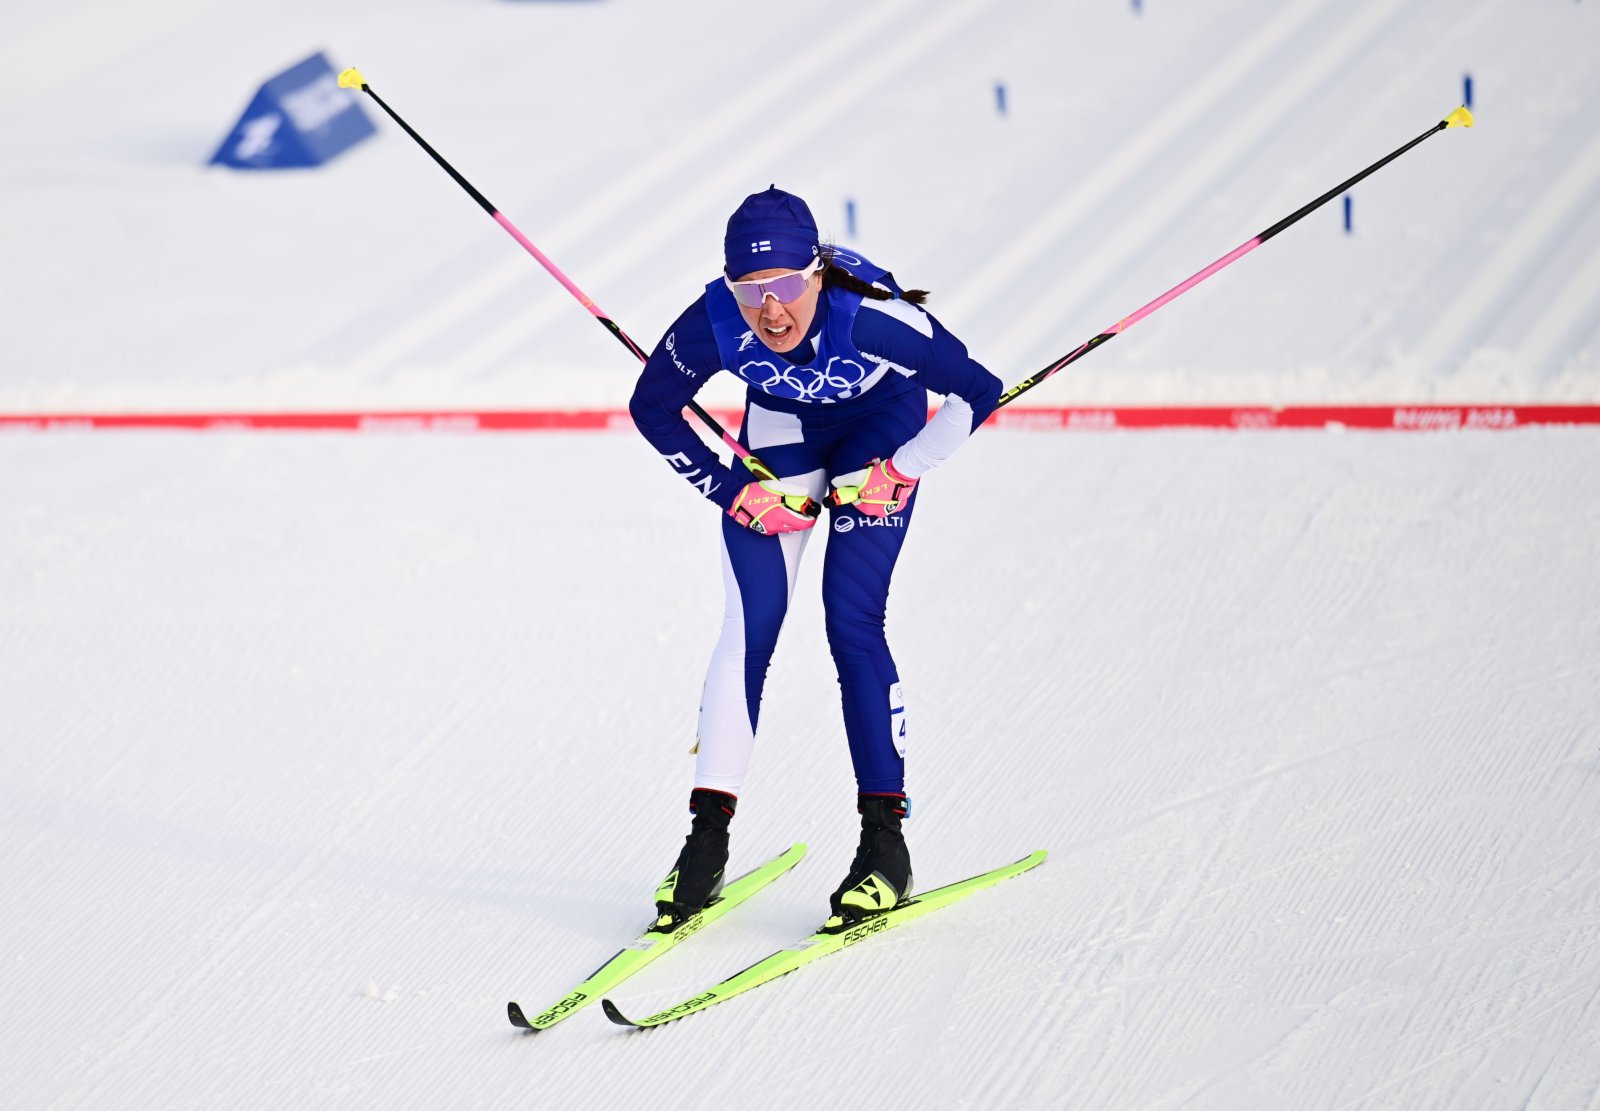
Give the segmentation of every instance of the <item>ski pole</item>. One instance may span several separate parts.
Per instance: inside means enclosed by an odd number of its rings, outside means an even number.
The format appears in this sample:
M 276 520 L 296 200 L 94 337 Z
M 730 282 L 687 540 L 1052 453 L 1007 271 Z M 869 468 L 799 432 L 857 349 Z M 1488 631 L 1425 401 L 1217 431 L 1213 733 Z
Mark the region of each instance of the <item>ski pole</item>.
M 1416 137 L 1276 223 L 1171 289 L 1036 373 L 1015 385 L 1000 396 L 996 410 L 1010 403 L 1048 378 L 1248 253 L 1363 179 L 1441 130 L 1457 126 L 1472 127 L 1474 118 L 1464 105 L 1451 112 L 1446 118 Z M 841 505 L 835 490 L 825 495 L 823 500 L 832 509 Z
M 1335 197 L 1436 133 L 1450 127 L 1473 127 L 1473 117 L 1464 105 L 1450 113 L 1447 117 L 1418 136 L 1278 222 L 1099 334 L 1002 394 L 996 408 L 1005 406 L 1046 379 L 1245 255 Z
M 372 89 L 358 69 L 350 67 L 338 76 L 339 87 L 364 91 L 459 185 L 514 239 L 531 255 L 613 335 L 642 362 L 647 361 L 647 354 L 498 209 L 427 142 Z M 778 477 L 724 429 L 722 425 L 692 399 L 687 406 L 701 421 L 727 444 L 757 478 L 767 480 Z M 819 505 L 810 516 L 821 514 Z

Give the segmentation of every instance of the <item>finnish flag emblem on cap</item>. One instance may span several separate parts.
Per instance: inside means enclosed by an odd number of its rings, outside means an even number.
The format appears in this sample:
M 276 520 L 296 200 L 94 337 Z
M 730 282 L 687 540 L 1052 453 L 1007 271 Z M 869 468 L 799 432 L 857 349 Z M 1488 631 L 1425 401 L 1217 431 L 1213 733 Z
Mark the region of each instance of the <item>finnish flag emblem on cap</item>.
M 773 187 L 747 197 L 729 218 L 723 242 L 724 272 L 733 277 L 758 269 L 801 269 L 814 260 L 820 240 L 814 218 L 801 198 Z

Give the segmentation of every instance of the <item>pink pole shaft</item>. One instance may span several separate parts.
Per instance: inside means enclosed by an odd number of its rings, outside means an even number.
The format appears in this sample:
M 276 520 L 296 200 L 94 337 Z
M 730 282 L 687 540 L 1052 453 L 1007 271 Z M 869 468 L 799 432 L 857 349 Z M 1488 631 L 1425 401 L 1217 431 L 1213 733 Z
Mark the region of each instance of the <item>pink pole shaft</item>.
M 1001 395 L 997 408 L 1006 406 L 1031 389 L 1111 338 L 1120 333 L 1251 251 L 1264 242 L 1264 236 L 1256 236 L 1102 332 L 1093 337 L 1037 374 L 1020 382 Z
M 604 320 L 606 316 L 591 299 L 578 287 L 534 244 L 506 217 L 500 211 L 493 211 L 492 217 L 565 288 L 593 315 Z M 644 359 L 642 352 L 637 352 Z
M 1264 241 L 1259 237 L 1255 237 L 1203 269 L 1151 302 L 1137 310 L 1107 330 L 1108 334 L 1119 334 L 1193 287 L 1250 252 Z
M 542 252 L 525 236 L 480 192 L 469 182 L 367 84 L 363 81 L 360 86 L 409 136 L 509 234 L 543 266 L 549 273 L 642 362 L 648 362 L 648 355 L 636 344 Z M 721 438 L 753 472 L 764 478 L 776 477 L 701 407 L 691 399 L 687 407 Z
M 494 220 L 531 255 L 575 298 L 594 316 L 614 331 L 643 363 L 648 361 L 648 355 L 624 336 L 611 322 L 609 317 L 501 212 L 495 210 L 490 213 Z M 739 457 L 748 461 L 753 455 L 718 423 L 708 420 L 708 424 L 717 432 L 724 443 Z

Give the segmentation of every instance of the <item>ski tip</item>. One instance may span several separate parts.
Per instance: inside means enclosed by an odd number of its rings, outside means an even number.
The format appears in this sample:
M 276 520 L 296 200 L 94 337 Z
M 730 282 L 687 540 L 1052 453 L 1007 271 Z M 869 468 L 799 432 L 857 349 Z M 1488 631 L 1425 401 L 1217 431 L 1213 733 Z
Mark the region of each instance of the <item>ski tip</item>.
M 1049 854 L 1047 850 L 1039 849 L 1031 852 L 1007 867 L 997 870 L 1013 876 L 1032 870 L 1045 862 Z
M 512 1001 L 507 1003 L 507 1012 L 510 1023 L 515 1027 L 532 1032 L 536 1030 L 527 1019 L 517 1002 Z
M 618 1025 L 637 1029 L 638 1024 L 625 1017 L 611 1000 L 603 997 L 601 1004 L 603 1010 L 609 1020 Z
M 1447 116 L 1443 122 L 1445 127 L 1472 127 L 1474 123 L 1474 118 L 1472 114 L 1464 105 L 1456 109 Z

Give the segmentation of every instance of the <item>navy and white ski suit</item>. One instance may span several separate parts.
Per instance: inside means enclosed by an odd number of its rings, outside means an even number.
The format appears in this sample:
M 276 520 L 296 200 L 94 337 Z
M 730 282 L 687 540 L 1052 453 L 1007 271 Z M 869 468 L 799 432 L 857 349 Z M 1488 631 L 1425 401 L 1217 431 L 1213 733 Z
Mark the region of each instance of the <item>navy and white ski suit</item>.
M 740 441 L 780 477 L 784 487 L 822 498 L 830 479 L 892 456 L 899 471 L 916 479 L 950 455 L 993 410 L 1003 387 L 998 379 L 969 356 L 964 345 L 925 310 L 902 299 L 892 276 L 863 259 L 839 252 L 832 264 L 896 294 L 880 301 L 825 284 L 808 338 L 788 354 L 773 352 L 748 328 L 720 277 L 674 323 L 648 359 L 629 404 L 637 428 L 679 474 L 725 511 L 752 476 L 739 460 L 726 466 L 683 417 L 682 410 L 714 373 L 727 369 L 749 384 Z M 903 793 L 906 721 L 899 674 L 885 639 L 884 622 L 891 575 L 916 509 L 917 498 L 888 518 L 872 518 L 849 506 L 834 510 L 815 529 L 772 536 L 756 534 L 724 515 L 722 534 L 727 610 L 702 693 L 695 786 L 738 794 L 749 764 L 768 667 L 790 601 L 802 553 L 813 531 L 828 527 L 822 586 L 826 631 L 841 689 L 845 729 L 860 793 Z M 930 421 L 928 394 L 946 395 L 946 402 Z

